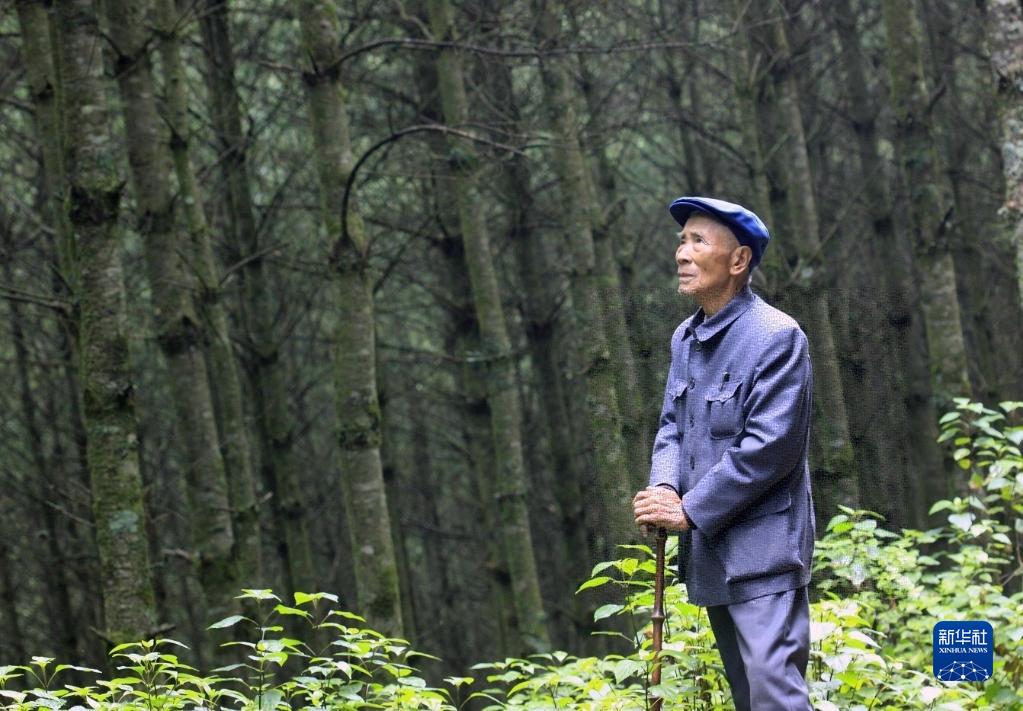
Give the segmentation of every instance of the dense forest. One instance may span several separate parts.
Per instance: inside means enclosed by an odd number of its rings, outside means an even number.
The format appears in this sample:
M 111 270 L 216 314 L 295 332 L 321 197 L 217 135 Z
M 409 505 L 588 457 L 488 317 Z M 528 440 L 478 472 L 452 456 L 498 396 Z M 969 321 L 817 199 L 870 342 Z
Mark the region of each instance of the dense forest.
M 677 294 L 674 224 L 665 207 L 677 195 L 710 195 L 742 203 L 762 216 L 774 235 L 753 290 L 798 319 L 811 344 L 815 383 L 811 468 L 820 525 L 844 506 L 880 512 L 888 528 L 927 528 L 932 502 L 964 493 L 967 482 L 939 439 L 939 420 L 959 396 L 990 404 L 1023 397 L 1023 9 L 1012 0 L 755 0 L 459 1 L 207 0 L 9 0 L 0 4 L 0 550 L 0 663 L 47 655 L 103 667 L 109 645 L 166 633 L 190 645 L 207 666 L 219 658 L 207 625 L 243 609 L 242 588 L 333 593 L 376 628 L 443 658 L 432 671 L 455 674 L 477 661 L 557 648 L 597 654 L 616 647 L 613 637 L 592 636 L 596 592 L 575 593 L 594 565 L 640 537 L 631 514 L 631 496 L 646 483 L 674 328 L 696 308 Z

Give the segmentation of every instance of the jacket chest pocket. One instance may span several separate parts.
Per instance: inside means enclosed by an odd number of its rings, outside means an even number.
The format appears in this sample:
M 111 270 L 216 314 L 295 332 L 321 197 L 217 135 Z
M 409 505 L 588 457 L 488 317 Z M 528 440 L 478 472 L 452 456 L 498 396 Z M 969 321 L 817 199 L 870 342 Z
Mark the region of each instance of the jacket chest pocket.
M 675 419 L 678 432 L 684 436 L 687 427 L 686 416 L 686 394 L 688 387 L 688 381 L 684 378 L 674 384 L 672 394 L 674 409 Z
M 719 389 L 708 392 L 705 396 L 707 407 L 707 419 L 710 438 L 720 439 L 736 437 L 741 431 L 744 423 L 741 402 L 739 395 L 741 380 L 723 383 Z

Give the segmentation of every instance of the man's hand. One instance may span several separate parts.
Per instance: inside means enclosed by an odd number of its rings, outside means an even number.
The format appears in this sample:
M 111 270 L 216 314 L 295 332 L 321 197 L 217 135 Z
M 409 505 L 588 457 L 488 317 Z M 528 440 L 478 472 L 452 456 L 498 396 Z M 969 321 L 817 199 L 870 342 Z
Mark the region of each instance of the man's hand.
M 664 528 L 671 531 L 685 531 L 690 529 L 689 522 L 684 513 L 680 497 L 673 490 L 666 487 L 652 486 L 638 492 L 634 498 L 633 503 L 635 521 L 640 527 L 644 536 L 658 528 Z

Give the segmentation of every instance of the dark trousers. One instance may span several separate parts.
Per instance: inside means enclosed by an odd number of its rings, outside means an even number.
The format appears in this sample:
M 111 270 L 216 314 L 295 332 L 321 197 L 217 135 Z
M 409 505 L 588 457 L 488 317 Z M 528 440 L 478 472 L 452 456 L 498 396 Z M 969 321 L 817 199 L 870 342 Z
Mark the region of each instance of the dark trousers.
M 809 656 L 810 638 L 807 588 L 797 589 L 756 598 L 742 603 L 708 607 L 707 611 L 729 682 L 737 711 L 812 711 L 804 678 Z

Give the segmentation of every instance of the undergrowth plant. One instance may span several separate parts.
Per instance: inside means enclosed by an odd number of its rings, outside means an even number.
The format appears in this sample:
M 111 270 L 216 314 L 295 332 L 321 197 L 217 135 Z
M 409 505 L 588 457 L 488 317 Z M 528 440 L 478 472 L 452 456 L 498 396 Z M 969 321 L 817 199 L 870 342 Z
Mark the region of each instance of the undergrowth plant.
M 648 709 L 653 696 L 664 698 L 664 709 L 717 711 L 732 708 L 729 689 L 705 611 L 688 602 L 684 585 L 669 585 L 665 592 L 666 621 L 661 684 L 648 685 L 652 656 L 649 624 L 653 603 L 654 558 L 648 545 L 622 546 L 623 558 L 598 564 L 578 591 L 615 585 L 626 591 L 624 602 L 604 604 L 593 613 L 596 622 L 627 615 L 633 624 L 615 627 L 638 630 L 628 641 L 631 653 L 581 658 L 561 651 L 476 664 L 472 676 L 451 676 L 432 686 L 413 665 L 417 657 L 437 658 L 412 649 L 408 640 L 383 636 L 329 593 L 298 593 L 287 604 L 270 590 L 244 590 L 240 596 L 251 616 L 235 614 L 213 623 L 210 628 L 233 636 L 221 644 L 241 660 L 203 674 L 180 659 L 188 650 L 173 639 L 146 640 L 116 646 L 110 651 L 117 675 L 106 680 L 98 671 L 35 656 L 27 665 L 0 666 L 0 710 L 54 709 L 167 711 L 178 709 L 233 709 L 255 711 L 342 709 L 577 709 L 581 711 Z M 817 545 L 811 608 L 811 656 L 807 675 L 812 704 L 819 711 L 1023 709 L 1023 590 L 1023 458 L 1020 453 L 1023 429 L 1017 422 L 1023 403 L 1001 403 L 997 411 L 966 400 L 956 400 L 957 410 L 941 418 L 942 434 L 966 479 L 958 495 L 935 503 L 930 514 L 943 514 L 945 522 L 929 530 L 887 531 L 879 514 L 843 507 L 828 523 Z M 995 660 L 993 677 L 985 682 L 942 682 L 931 673 L 931 630 L 938 620 L 988 620 L 994 628 Z M 98 676 L 93 683 L 79 686 L 61 681 L 68 670 Z M 668 541 L 668 558 L 676 554 L 675 540 Z

